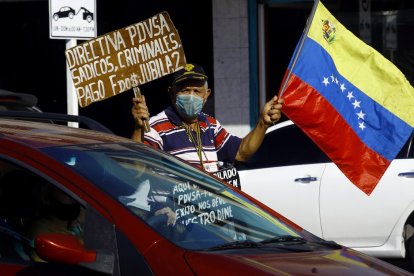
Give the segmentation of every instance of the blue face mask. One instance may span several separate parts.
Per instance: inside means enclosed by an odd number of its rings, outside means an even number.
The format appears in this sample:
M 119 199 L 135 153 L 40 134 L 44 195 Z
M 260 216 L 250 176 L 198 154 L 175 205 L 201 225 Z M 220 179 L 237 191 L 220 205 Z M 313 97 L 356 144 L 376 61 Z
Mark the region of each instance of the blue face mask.
M 203 106 L 204 102 L 203 98 L 200 97 L 192 94 L 183 94 L 181 95 L 177 95 L 176 98 L 176 102 L 175 104 L 178 112 L 185 117 L 191 119 L 195 118 L 201 111 Z

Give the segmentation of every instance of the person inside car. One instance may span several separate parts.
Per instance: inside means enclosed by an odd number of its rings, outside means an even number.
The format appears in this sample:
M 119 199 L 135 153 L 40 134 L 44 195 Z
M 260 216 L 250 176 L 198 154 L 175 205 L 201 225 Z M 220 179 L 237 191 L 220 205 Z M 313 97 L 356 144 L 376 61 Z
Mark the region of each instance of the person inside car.
M 34 221 L 28 231 L 27 236 L 34 242 L 38 234 L 49 233 L 55 233 L 70 234 L 76 236 L 82 243 L 83 239 L 83 230 L 82 226 L 83 208 L 71 198 L 59 189 L 53 187 L 46 191 L 45 214 L 41 217 Z M 34 261 L 43 261 L 36 253 L 34 249 L 31 249 L 29 253 L 30 258 Z

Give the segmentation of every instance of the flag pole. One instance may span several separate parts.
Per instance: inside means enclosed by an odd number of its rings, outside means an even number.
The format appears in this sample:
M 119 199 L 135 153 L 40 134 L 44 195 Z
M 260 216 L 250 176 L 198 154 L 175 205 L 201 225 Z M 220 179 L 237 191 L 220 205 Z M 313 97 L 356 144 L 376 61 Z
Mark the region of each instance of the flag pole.
M 279 97 L 280 98 L 282 97 L 285 91 L 288 82 L 291 76 L 293 69 L 295 66 L 302 49 L 306 37 L 308 33 L 314 17 L 317 7 L 319 3 L 319 0 L 315 0 L 310 14 L 302 36 L 297 50 L 292 62 L 292 64 L 287 76 L 284 80 L 284 82 L 280 92 Z

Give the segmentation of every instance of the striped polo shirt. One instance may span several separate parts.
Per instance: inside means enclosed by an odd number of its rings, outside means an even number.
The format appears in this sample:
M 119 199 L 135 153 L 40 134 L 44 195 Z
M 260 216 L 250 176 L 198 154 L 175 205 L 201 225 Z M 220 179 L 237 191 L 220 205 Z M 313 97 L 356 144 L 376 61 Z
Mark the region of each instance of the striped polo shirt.
M 151 127 L 150 132 L 144 134 L 145 143 L 162 150 L 193 164 L 201 165 L 196 148 L 188 136 L 183 122 L 172 106 L 171 106 L 160 113 L 150 118 L 149 122 Z M 202 159 L 204 163 L 215 162 L 219 161 L 233 163 L 235 160 L 236 155 L 241 142 L 241 138 L 229 134 L 220 124 L 216 119 L 204 113 L 200 113 L 198 116 L 199 125 L 201 130 L 201 140 L 203 148 Z M 197 135 L 195 131 L 191 129 L 193 137 Z

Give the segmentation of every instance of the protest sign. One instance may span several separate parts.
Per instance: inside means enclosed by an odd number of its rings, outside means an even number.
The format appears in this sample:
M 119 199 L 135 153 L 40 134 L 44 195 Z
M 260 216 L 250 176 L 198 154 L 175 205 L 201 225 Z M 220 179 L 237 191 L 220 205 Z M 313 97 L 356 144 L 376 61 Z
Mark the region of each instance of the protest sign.
M 174 72 L 182 68 L 185 64 L 185 57 L 180 38 L 167 12 L 162 12 L 146 20 L 100 36 L 65 51 L 65 55 L 75 88 L 80 106 L 85 107 L 95 102 L 103 100 Z
M 239 174 L 236 168 L 235 167 L 231 165 L 227 165 L 227 167 L 222 168 L 219 170 L 213 173 L 214 175 L 223 180 L 227 182 L 233 186 L 241 190 L 241 187 Z

